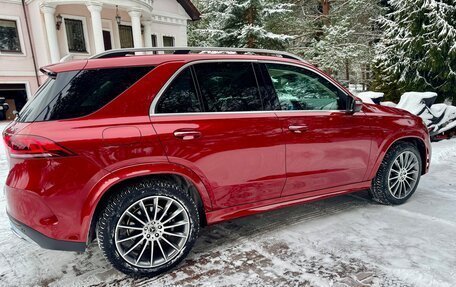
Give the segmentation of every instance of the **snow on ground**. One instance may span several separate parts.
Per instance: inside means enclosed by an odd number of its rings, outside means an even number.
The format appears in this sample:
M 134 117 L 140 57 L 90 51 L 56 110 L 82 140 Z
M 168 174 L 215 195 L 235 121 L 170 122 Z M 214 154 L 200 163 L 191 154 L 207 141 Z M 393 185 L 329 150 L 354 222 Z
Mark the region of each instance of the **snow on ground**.
M 433 143 L 432 164 L 430 173 L 424 176 L 414 196 L 404 205 L 395 207 L 378 205 L 368 200 L 366 192 L 334 198 L 231 221 L 205 228 L 189 257 L 174 271 L 153 279 L 131 279 L 111 268 L 94 243 L 84 254 L 44 250 L 18 239 L 10 232 L 6 214 L 0 211 L 0 286 L 182 286 L 395 286 L 456 286 L 456 139 Z M 7 170 L 3 149 L 0 155 L 0 180 L 3 185 Z M 0 198 L 0 210 L 5 210 L 5 199 L 2 192 Z

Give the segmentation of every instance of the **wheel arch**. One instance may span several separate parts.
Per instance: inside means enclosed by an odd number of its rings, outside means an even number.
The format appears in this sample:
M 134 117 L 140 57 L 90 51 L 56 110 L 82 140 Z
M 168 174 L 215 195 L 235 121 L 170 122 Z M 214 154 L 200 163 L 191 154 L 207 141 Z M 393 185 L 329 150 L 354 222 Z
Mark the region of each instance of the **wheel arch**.
M 418 137 L 405 137 L 393 143 L 393 144 L 399 142 L 408 142 L 414 144 L 418 149 L 422 162 L 422 173 L 420 174 L 424 174 L 426 169 L 426 163 L 427 153 L 426 146 L 424 140 Z
M 101 180 L 93 190 L 84 205 L 83 210 L 88 210 L 82 220 L 82 237 L 87 239 L 87 243 L 90 243 L 96 236 L 95 232 L 98 216 L 103 209 L 110 198 L 125 185 L 145 179 L 150 179 L 171 181 L 178 184 L 194 199 L 200 213 L 201 225 L 206 225 L 206 212 L 212 210 L 212 201 L 206 188 L 200 178 L 190 170 L 182 166 L 171 164 L 165 164 L 161 165 L 154 165 L 138 167 L 132 167 L 116 171 L 110 174 Z
M 407 134 L 409 135 L 395 136 L 388 140 L 381 149 L 380 153 L 367 179 L 370 180 L 374 178 L 386 154 L 391 148 L 391 147 L 400 142 L 408 142 L 414 144 L 418 149 L 422 162 L 422 174 L 426 173 L 427 169 L 428 161 L 428 156 L 429 152 L 425 141 L 420 135 L 412 134 L 414 135 Z

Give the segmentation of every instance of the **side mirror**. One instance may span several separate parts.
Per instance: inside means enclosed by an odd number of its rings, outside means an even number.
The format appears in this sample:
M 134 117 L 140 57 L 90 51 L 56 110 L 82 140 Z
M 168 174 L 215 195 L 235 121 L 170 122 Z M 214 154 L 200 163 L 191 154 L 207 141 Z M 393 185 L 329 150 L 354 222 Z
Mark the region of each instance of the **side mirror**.
M 359 99 L 355 99 L 354 103 L 353 104 L 353 109 L 352 109 L 354 113 L 359 112 L 361 111 L 363 106 L 363 102 L 360 100 Z
M 359 112 L 362 110 L 363 102 L 359 99 L 356 98 L 352 100 L 349 109 L 348 107 L 347 113 L 352 114 Z

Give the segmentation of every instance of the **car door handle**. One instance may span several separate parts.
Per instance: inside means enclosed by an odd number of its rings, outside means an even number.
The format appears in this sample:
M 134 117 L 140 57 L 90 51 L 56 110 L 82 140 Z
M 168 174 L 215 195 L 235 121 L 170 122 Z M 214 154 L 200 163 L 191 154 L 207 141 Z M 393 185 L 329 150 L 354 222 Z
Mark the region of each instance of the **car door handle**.
M 193 130 L 178 130 L 174 131 L 174 136 L 177 138 L 184 140 L 188 140 L 195 139 L 201 137 L 201 132 Z
M 307 125 L 291 125 L 287 128 L 292 132 L 297 133 L 301 133 L 307 131 L 308 128 Z

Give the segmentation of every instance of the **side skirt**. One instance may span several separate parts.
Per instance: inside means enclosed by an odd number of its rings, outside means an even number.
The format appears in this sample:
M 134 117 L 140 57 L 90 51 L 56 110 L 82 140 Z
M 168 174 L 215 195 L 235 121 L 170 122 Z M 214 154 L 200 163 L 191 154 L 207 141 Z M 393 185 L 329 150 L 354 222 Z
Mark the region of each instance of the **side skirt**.
M 371 180 L 363 182 L 321 190 L 299 194 L 278 198 L 270 199 L 258 202 L 234 206 L 213 211 L 206 213 L 207 223 L 212 224 L 216 223 L 241 217 L 278 209 L 303 203 L 310 202 L 345 194 L 352 193 L 358 191 L 369 189 L 371 185 Z

